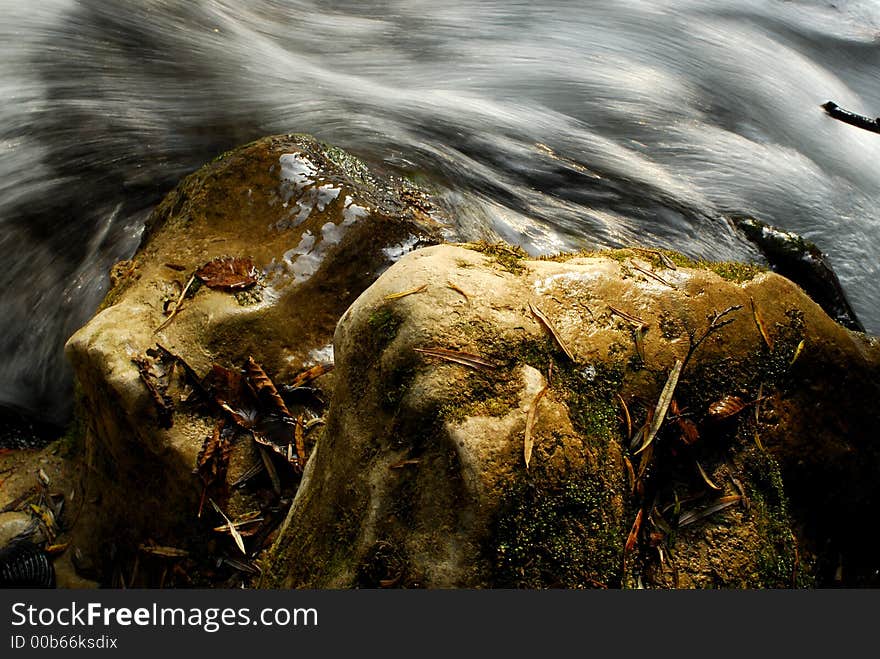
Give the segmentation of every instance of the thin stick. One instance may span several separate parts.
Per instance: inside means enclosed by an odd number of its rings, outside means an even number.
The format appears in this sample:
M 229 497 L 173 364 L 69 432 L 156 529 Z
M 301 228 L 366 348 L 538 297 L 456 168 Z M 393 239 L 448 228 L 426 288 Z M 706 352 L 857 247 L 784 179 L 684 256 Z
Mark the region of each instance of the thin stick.
M 195 279 L 195 274 L 193 274 L 182 291 L 175 305 L 167 319 L 158 327 L 154 331 L 154 333 L 159 332 L 169 324 L 178 312 L 185 297 L 188 291 Z

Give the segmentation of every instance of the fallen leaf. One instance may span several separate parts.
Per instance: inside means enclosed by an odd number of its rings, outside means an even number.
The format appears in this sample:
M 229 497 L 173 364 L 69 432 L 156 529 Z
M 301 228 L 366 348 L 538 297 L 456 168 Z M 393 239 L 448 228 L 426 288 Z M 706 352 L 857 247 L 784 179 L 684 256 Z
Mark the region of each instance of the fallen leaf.
M 420 293 L 426 290 L 429 284 L 423 284 L 422 286 L 416 287 L 397 293 L 385 295 L 384 298 L 385 301 L 390 301 L 398 299 L 414 294 Z
M 773 343 L 768 333 L 762 316 L 758 309 L 754 299 L 750 297 L 750 302 L 755 322 L 758 329 L 765 343 L 771 351 L 773 348 Z
M 713 504 L 705 508 L 698 510 L 686 511 L 679 516 L 678 523 L 679 527 L 685 526 L 710 516 L 733 505 L 742 500 L 741 495 L 731 495 L 719 499 Z
M 629 437 L 632 435 L 632 422 L 630 413 L 627 405 L 622 396 L 618 392 L 617 397 L 621 404 L 622 409 L 624 414 L 624 420 L 626 424 L 627 432 L 626 436 Z
M 254 434 L 254 439 L 262 445 L 259 448 L 259 452 L 265 468 L 270 477 L 273 487 L 274 492 L 280 497 L 282 492 L 280 479 L 274 464 L 268 451 L 264 448 L 266 444 L 258 439 L 256 434 Z
M 189 552 L 185 550 L 169 546 L 165 546 L 141 544 L 139 548 L 142 552 L 161 557 L 173 559 L 184 558 L 189 556 Z
M 628 476 L 628 480 L 630 484 L 632 493 L 635 492 L 636 484 L 636 478 L 632 463 L 628 457 L 624 453 L 623 458 Z
M 470 299 L 466 292 L 460 288 L 460 287 L 450 280 L 447 280 L 447 287 L 457 292 L 465 298 L 466 302 L 470 303 Z
M 416 465 L 420 463 L 420 459 L 414 458 L 401 460 L 389 466 L 390 469 L 401 469 L 406 466 Z
M 301 473 L 305 465 L 307 459 L 304 438 L 303 414 L 299 414 L 296 420 L 295 431 L 294 435 L 297 458 L 294 464 L 294 467 L 296 471 Z M 290 462 L 290 456 L 288 456 L 288 461 Z
M 209 288 L 231 291 L 238 290 L 243 290 L 256 284 L 256 269 L 251 259 L 225 256 L 216 258 L 204 265 L 196 271 L 195 275 Z
M 647 324 L 641 319 L 627 313 L 609 304 L 608 307 L 613 314 L 618 316 L 637 328 L 642 328 L 647 327 Z
M 738 396 L 727 395 L 719 400 L 712 403 L 709 407 L 708 412 L 710 417 L 714 420 L 723 420 L 738 414 L 749 405 L 741 400 Z
M 51 556 L 56 556 L 62 554 L 69 547 L 69 543 L 60 543 L 58 544 L 47 545 L 44 550 L 45 553 Z
M 492 369 L 496 368 L 496 365 L 474 354 L 438 348 L 414 348 L 415 351 L 424 354 L 470 367 L 479 370 L 487 368 Z
M 562 339 L 555 327 L 548 317 L 536 306 L 529 302 L 529 307 L 532 312 L 550 332 L 556 342 L 570 361 L 574 362 L 575 358 L 567 346 Z
M 805 346 L 805 339 L 802 339 L 797 346 L 789 364 L 790 366 L 794 364 L 800 356 Z
M 333 364 L 318 364 L 298 374 L 289 386 L 288 389 L 295 389 L 306 385 L 315 379 L 333 370 L 334 366 Z
M 671 369 L 666 383 L 661 393 L 654 411 L 653 420 L 642 445 L 635 453 L 637 454 L 645 450 L 651 443 L 662 425 L 671 401 L 680 376 L 683 365 L 682 360 L 676 359 Z
M 255 362 L 252 357 L 248 357 L 245 369 L 248 383 L 252 386 L 255 394 L 264 407 L 271 409 L 273 408 L 285 417 L 291 417 L 290 413 L 272 381 L 260 365 Z
M 630 260 L 629 264 L 638 271 L 647 276 L 671 288 L 675 288 L 675 286 L 661 277 L 655 273 L 647 269 L 640 266 L 634 261 Z
M 156 408 L 159 426 L 163 428 L 171 428 L 173 424 L 173 402 L 167 394 L 167 384 L 162 381 L 161 375 L 154 370 L 155 363 L 150 358 L 137 356 L 131 359 L 137 368 L 141 379 L 145 385 Z
M 701 477 L 708 487 L 716 491 L 722 491 L 722 488 L 720 487 L 711 480 L 703 468 L 699 461 L 696 461 L 696 465 L 699 473 Z
M 533 445 L 532 432 L 536 418 L 538 405 L 542 397 L 546 394 L 549 387 L 545 386 L 538 392 L 532 402 L 527 415 L 525 430 L 524 447 L 524 458 L 526 467 L 528 470 L 533 450 Z
M 214 508 L 223 518 L 227 522 L 228 528 L 234 539 L 237 546 L 243 554 L 247 554 L 242 537 L 235 527 L 233 523 L 211 498 L 210 502 Z
M 640 509 L 637 514 L 629 534 L 627 538 L 624 550 L 628 555 L 635 547 L 642 521 L 643 513 L 643 509 Z
M 223 436 L 224 421 L 220 419 L 217 423 L 211 436 L 206 437 L 201 450 L 197 457 L 196 471 L 206 488 L 212 488 L 218 485 L 225 485 L 226 477 L 232 448 L 232 444 L 229 438 Z

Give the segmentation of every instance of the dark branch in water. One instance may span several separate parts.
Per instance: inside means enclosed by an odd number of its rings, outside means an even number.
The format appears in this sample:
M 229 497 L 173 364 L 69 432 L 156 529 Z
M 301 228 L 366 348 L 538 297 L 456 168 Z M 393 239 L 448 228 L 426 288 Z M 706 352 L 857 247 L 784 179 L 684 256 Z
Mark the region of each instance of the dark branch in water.
M 847 111 L 840 107 L 831 100 L 820 106 L 832 117 L 841 121 L 872 132 L 880 133 L 880 123 L 877 119 L 873 119 Z

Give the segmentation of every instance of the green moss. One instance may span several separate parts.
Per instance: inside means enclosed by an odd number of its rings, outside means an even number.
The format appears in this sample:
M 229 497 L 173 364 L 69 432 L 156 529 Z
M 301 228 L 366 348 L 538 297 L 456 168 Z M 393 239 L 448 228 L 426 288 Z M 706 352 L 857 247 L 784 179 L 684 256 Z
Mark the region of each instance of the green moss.
M 572 588 L 618 587 L 621 579 L 622 552 L 627 532 L 612 514 L 611 491 L 592 475 L 584 475 L 569 480 L 558 486 L 521 481 L 504 497 L 497 520 L 491 552 L 495 570 L 495 583 L 498 587 L 537 588 L 559 587 Z
M 371 331 L 370 339 L 373 347 L 377 353 L 384 349 L 396 336 L 403 321 L 400 317 L 393 312 L 389 307 L 383 306 L 372 312 L 367 321 Z
M 768 454 L 753 447 L 747 453 L 745 466 L 751 487 L 749 494 L 753 511 L 757 521 L 757 531 L 763 543 L 756 556 L 761 588 L 807 588 L 815 586 L 815 579 L 810 566 L 802 563 L 798 554 L 781 473 L 778 463 Z
M 675 266 L 712 271 L 726 280 L 738 283 L 747 282 L 768 269 L 758 264 L 727 261 L 694 260 L 676 251 L 661 249 L 649 249 L 634 247 L 603 250 L 584 250 L 577 252 L 560 253 L 552 256 L 542 257 L 542 259 L 560 262 L 565 262 L 575 258 L 608 258 L 624 264 L 634 257 L 650 262 L 654 269 L 663 269 L 668 267 L 664 261 L 671 261 Z M 631 271 L 626 275 L 633 275 Z
M 520 384 L 518 375 L 505 369 L 497 372 L 485 372 L 479 371 L 469 372 L 462 383 L 451 392 L 448 398 L 449 402 L 440 409 L 440 416 L 447 421 L 459 422 L 471 416 L 503 416 L 518 405 L 518 396 Z
M 621 388 L 624 372 L 624 364 L 619 361 L 611 363 L 601 363 L 597 365 L 576 365 L 558 368 L 559 377 L 554 380 L 554 387 L 566 398 L 572 423 L 575 429 L 593 444 L 601 445 L 617 435 L 619 431 L 617 394 Z
M 737 283 L 742 283 L 750 280 L 762 273 L 766 272 L 766 268 L 757 264 L 733 262 L 722 262 L 704 261 L 702 260 L 698 262 L 698 267 L 710 270 L 714 272 L 726 280 Z
M 477 251 L 489 257 L 506 271 L 516 275 L 521 274 L 525 269 L 522 261 L 530 257 L 520 246 L 514 246 L 503 243 L 489 243 L 485 241 L 481 241 L 477 243 L 467 243 L 460 246 Z
M 324 156 L 347 175 L 358 182 L 371 186 L 375 185 L 374 181 L 366 164 L 358 158 L 342 149 L 325 143 L 321 143 Z

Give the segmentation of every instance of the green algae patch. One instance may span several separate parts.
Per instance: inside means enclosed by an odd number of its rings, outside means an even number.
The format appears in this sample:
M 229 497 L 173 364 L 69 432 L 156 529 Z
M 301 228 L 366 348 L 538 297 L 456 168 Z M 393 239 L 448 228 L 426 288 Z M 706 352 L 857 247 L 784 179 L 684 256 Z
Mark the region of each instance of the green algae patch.
M 622 555 L 627 531 L 613 512 L 612 492 L 595 476 L 587 474 L 557 485 L 526 481 L 518 482 L 502 501 L 493 536 L 494 543 L 491 552 L 494 563 L 496 587 L 537 589 L 554 587 L 577 588 L 598 588 L 619 587 L 621 581 Z
M 757 449 L 752 449 L 746 455 L 744 466 L 750 485 L 750 503 L 757 518 L 757 531 L 762 543 L 757 554 L 757 567 L 761 588 L 810 588 L 816 585 L 813 566 L 800 555 L 789 511 L 789 503 L 779 465 L 773 457 Z
M 440 408 L 439 414 L 445 421 L 460 422 L 471 416 L 483 416 L 500 417 L 505 415 L 517 406 L 520 383 L 517 373 L 505 370 L 499 373 L 470 372 L 454 391 L 450 392 L 449 401 Z
M 553 255 L 540 257 L 540 260 L 544 260 L 564 263 L 576 258 L 607 258 L 625 265 L 632 257 L 648 261 L 655 270 L 669 269 L 669 263 L 677 267 L 711 271 L 728 281 L 740 284 L 751 280 L 769 270 L 760 264 L 731 261 L 714 261 L 702 259 L 694 259 L 673 250 L 638 248 L 633 247 L 599 250 L 584 250 L 573 252 L 565 252 Z
M 400 327 L 404 321 L 388 307 L 381 307 L 373 312 L 369 317 L 367 322 L 371 330 L 370 336 L 373 342 L 373 346 L 377 353 L 382 351 L 396 336 Z
M 476 243 L 463 244 L 459 246 L 482 253 L 487 256 L 504 270 L 515 275 L 519 275 L 525 271 L 524 261 L 530 258 L 527 252 L 520 247 L 511 245 L 504 243 L 490 243 L 486 241 L 481 241 Z

